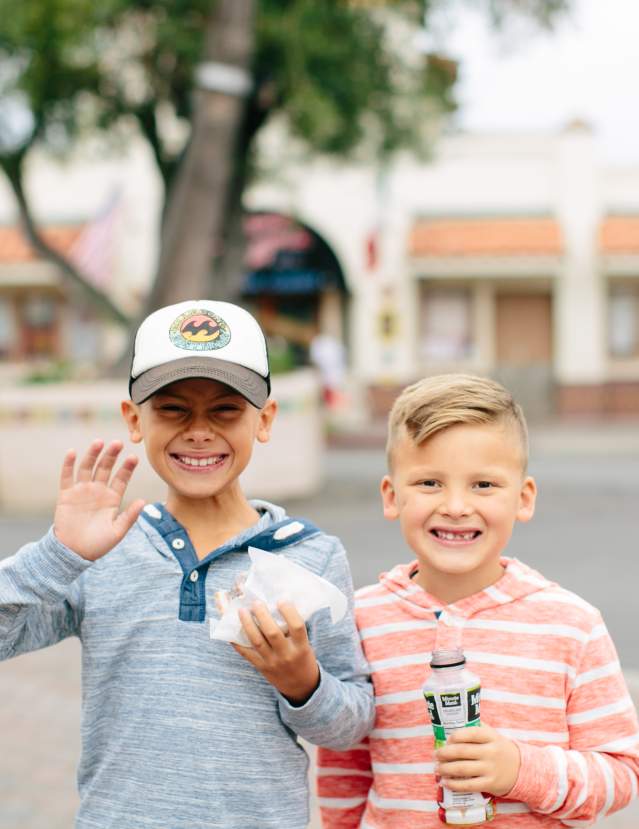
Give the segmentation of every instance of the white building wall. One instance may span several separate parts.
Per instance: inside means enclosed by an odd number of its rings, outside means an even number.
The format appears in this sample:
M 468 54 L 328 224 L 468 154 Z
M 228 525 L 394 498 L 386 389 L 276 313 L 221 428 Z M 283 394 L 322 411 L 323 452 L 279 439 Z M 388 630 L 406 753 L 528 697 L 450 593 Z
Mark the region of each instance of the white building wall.
M 605 177 L 602 177 L 601 186 L 602 201 L 610 212 L 635 214 L 639 212 L 639 169 L 633 168 L 618 167 L 607 171 Z
M 557 213 L 561 223 L 565 247 L 563 271 L 556 285 L 555 304 L 555 376 L 560 383 L 565 385 L 598 384 L 606 379 L 606 308 L 603 278 L 598 266 L 598 229 L 602 216 L 600 174 L 596 159 L 592 134 L 588 129 L 577 127 L 565 131 L 558 142 L 556 180 L 556 199 Z
M 397 165 L 395 171 L 401 200 L 414 215 L 433 214 L 445 215 L 527 213 L 549 212 L 553 199 L 552 172 L 549 162 L 555 141 L 553 137 L 532 138 L 502 135 L 475 135 L 453 136 L 443 139 L 435 149 L 431 161 L 418 166 L 413 158 L 404 156 Z

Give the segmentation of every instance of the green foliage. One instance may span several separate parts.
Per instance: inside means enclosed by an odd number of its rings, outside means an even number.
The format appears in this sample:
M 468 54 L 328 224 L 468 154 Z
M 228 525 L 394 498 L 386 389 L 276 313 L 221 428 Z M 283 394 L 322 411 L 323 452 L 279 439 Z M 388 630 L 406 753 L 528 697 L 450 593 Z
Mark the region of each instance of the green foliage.
M 90 0 L 47 0 L 43 2 L 13 3 L 9 0 L 0 0 L 0 63 L 3 67 L 2 92 L 3 103 L 11 95 L 27 104 L 30 111 L 28 126 L 25 119 L 24 143 L 30 143 L 36 136 L 46 140 L 62 133 L 73 135 L 77 122 L 73 114 L 77 101 L 83 93 L 95 94 L 98 88 L 99 74 L 95 50 L 92 46 L 91 37 L 94 18 Z
M 0 96 L 27 105 L 32 129 L 25 131 L 25 145 L 39 137 L 51 146 L 67 147 L 82 129 L 111 129 L 115 123 L 134 117 L 153 148 L 160 170 L 168 182 L 184 147 L 168 139 L 162 122 L 168 116 L 189 122 L 192 115 L 193 72 L 202 52 L 202 35 L 212 0 L 7 0 L 0 0 Z M 421 26 L 443 0 L 258 0 L 254 65 L 255 91 L 249 104 L 254 110 L 242 148 L 250 147 L 252 136 L 272 113 L 285 113 L 293 134 L 303 139 L 312 150 L 343 155 L 362 145 L 372 154 L 386 154 L 401 146 L 420 144 L 423 138 L 421 125 L 454 108 L 455 65 L 439 56 L 420 56 L 409 41 L 391 37 L 395 29 Z M 497 22 L 515 10 L 547 23 L 566 7 L 568 0 L 476 0 Z M 460 9 L 474 0 L 455 0 Z

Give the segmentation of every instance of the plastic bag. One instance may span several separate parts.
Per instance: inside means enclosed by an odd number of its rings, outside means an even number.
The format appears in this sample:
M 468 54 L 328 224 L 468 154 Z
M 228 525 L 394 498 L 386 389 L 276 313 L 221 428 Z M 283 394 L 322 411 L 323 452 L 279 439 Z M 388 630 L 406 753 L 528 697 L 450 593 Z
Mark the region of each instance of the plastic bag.
M 222 615 L 220 619 L 211 619 L 210 638 L 251 646 L 243 631 L 238 612 L 240 608 L 250 609 L 253 603 L 258 600 L 264 602 L 279 625 L 286 633 L 286 625 L 277 608 L 277 603 L 281 601 L 291 602 L 306 622 L 314 612 L 324 607 L 329 607 L 332 622 L 337 623 L 344 615 L 347 608 L 347 597 L 333 584 L 281 555 L 266 552 L 250 546 L 248 552 L 251 562 L 248 572 L 239 579 L 234 589 L 227 591 L 219 591 L 216 595 L 216 603 Z

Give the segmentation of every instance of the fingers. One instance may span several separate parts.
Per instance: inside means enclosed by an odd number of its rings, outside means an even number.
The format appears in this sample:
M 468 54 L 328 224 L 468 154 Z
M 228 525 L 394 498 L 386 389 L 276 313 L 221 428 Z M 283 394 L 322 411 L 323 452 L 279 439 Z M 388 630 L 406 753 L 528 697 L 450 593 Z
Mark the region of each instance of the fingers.
M 135 522 L 145 504 L 144 499 L 139 499 L 135 501 L 114 520 L 114 529 L 119 539 L 122 539 Z
M 296 646 L 306 644 L 308 640 L 304 621 L 292 604 L 288 603 L 282 603 L 277 606 L 289 630 L 284 632 L 263 602 L 255 602 L 249 611 L 243 608 L 238 611 L 242 625 L 252 647 L 259 651 L 272 650 L 282 652 L 291 645 Z
M 104 445 L 104 441 L 100 439 L 95 439 L 90 445 L 87 451 L 80 462 L 78 469 L 77 480 L 84 482 L 91 481 L 93 476 L 93 470 L 97 459 Z
M 104 453 L 100 457 L 93 474 L 93 480 L 100 482 L 107 483 L 119 454 L 123 447 L 122 441 L 112 441 L 109 445 Z
M 473 760 L 455 761 L 446 762 L 437 764 L 435 771 L 442 779 L 465 779 L 479 777 L 486 773 L 485 764 L 478 760 L 474 759 Z
M 138 458 L 133 455 L 129 455 L 125 460 L 113 478 L 110 485 L 113 490 L 121 497 L 124 495 L 133 473 L 138 463 Z
M 455 762 L 466 761 L 474 762 L 483 761 L 490 755 L 490 748 L 476 742 L 462 743 L 461 742 L 451 743 L 449 737 L 446 745 L 436 751 L 435 756 L 437 762 L 444 773 L 444 769 Z
M 239 654 L 256 668 L 260 667 L 262 663 L 262 659 L 253 647 L 245 647 L 233 642 L 231 644 L 238 654 Z
M 239 608 L 238 613 L 244 631 L 250 643 L 251 648 L 258 652 L 268 648 L 268 643 L 260 628 L 256 623 L 253 614 L 244 608 Z M 256 607 L 254 612 L 257 614 L 259 608 Z M 267 614 L 270 619 L 270 614 Z
M 446 786 L 450 791 L 467 793 L 474 792 L 479 792 L 483 793 L 491 790 L 491 781 L 488 777 L 482 776 L 469 778 L 459 779 L 442 777 L 440 781 L 442 785 Z
M 290 639 L 296 645 L 302 645 L 308 643 L 308 636 L 304 620 L 292 603 L 288 602 L 279 602 L 278 609 L 288 628 Z
M 75 482 L 89 482 L 93 481 L 109 485 L 109 480 L 118 458 L 123 448 L 123 443 L 119 440 L 112 441 L 102 455 L 104 440 L 96 439 L 90 445 L 79 464 L 76 478 L 75 473 L 76 452 L 72 449 L 67 452 L 64 458 L 60 478 L 60 489 L 68 489 L 73 486 Z M 138 461 L 136 456 L 132 455 L 127 457 L 111 482 L 110 487 L 121 496 L 125 492 Z
M 67 451 L 63 461 L 60 478 L 60 489 L 68 489 L 74 484 L 74 469 L 76 457 L 76 453 L 74 449 L 71 449 Z
M 487 743 L 494 739 L 495 733 L 493 729 L 488 726 L 473 726 L 458 728 L 449 735 L 447 739 L 447 744 Z

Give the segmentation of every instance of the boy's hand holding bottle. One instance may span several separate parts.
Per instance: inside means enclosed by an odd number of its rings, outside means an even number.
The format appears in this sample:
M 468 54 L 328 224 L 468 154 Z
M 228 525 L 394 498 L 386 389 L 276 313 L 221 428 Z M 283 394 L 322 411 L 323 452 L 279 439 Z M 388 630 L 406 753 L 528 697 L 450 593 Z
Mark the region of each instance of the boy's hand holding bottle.
M 138 461 L 133 455 L 126 458 L 116 473 L 110 477 L 123 445 L 121 441 L 112 441 L 102 456 L 103 440 L 94 440 L 80 462 L 76 476 L 75 471 L 76 452 L 69 449 L 64 459 L 61 472 L 59 493 L 54 516 L 54 532 L 58 540 L 86 560 L 97 560 L 119 543 L 136 520 L 145 502 L 139 498 L 120 513 L 121 501 Z
M 434 772 L 441 777 L 441 783 L 452 791 L 459 792 L 482 792 L 504 797 L 514 786 L 518 776 L 520 764 L 520 754 L 517 745 L 483 722 L 481 727 L 458 728 L 448 736 L 446 744 L 435 752 L 437 764 Z

